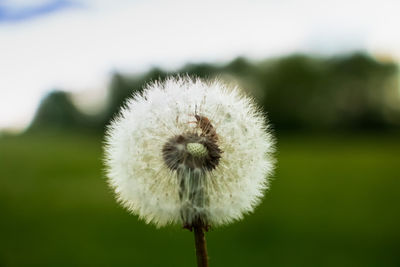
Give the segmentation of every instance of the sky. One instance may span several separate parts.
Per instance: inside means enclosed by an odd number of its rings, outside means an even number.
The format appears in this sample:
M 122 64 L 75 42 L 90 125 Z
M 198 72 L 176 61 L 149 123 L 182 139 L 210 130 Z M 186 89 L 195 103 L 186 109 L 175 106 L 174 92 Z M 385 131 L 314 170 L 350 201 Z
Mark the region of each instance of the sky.
M 303 0 L 205 0 L 201 1 L 183 0 L 113 0 L 0 0 L 0 129 L 23 129 L 32 118 L 40 100 L 52 89 L 69 90 L 84 99 L 87 106 L 93 106 L 104 99 L 111 74 L 117 71 L 128 73 L 142 72 L 154 66 L 170 69 L 175 69 L 189 62 L 226 62 L 238 56 L 245 56 L 255 60 L 287 55 L 293 53 L 311 53 L 331 55 L 353 51 L 364 51 L 373 55 L 390 57 L 397 61 L 400 59 L 400 36 L 399 32 L 400 18 L 400 1 L 394 0 L 353 1 L 349 0 Z

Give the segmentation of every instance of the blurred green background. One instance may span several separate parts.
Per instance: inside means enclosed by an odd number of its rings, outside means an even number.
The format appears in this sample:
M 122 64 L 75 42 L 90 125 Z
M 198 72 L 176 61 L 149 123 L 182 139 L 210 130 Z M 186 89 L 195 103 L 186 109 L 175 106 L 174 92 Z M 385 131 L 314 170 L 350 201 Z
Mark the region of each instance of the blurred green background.
M 3 134 L 0 139 L 0 266 L 193 266 L 195 262 L 193 234 L 177 225 L 159 229 L 140 221 L 117 204 L 105 178 L 102 162 L 102 140 L 105 126 L 128 96 L 141 90 L 144 83 L 176 74 L 187 74 L 205 78 L 218 77 L 228 83 L 238 83 L 252 95 L 268 115 L 277 139 L 277 168 L 271 182 L 271 188 L 258 208 L 242 221 L 221 228 L 211 229 L 207 236 L 211 266 L 400 266 L 400 184 L 399 163 L 400 139 L 399 131 L 400 119 L 399 78 L 397 65 L 390 62 L 382 62 L 361 53 L 329 57 L 296 55 L 254 62 L 242 57 L 226 64 L 189 64 L 172 73 L 156 68 L 141 74 L 115 73 L 110 81 L 106 108 L 96 114 L 87 115 L 78 109 L 67 92 L 54 90 L 43 99 L 30 126 L 24 133 L 17 135 Z

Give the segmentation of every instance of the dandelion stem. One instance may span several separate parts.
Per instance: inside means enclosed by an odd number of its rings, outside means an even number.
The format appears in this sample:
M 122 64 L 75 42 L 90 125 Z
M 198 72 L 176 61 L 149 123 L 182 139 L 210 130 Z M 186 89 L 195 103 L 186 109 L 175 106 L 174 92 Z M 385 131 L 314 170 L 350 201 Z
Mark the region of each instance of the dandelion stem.
M 206 243 L 205 235 L 203 226 L 199 225 L 200 226 L 194 226 L 195 245 L 196 249 L 197 265 L 199 267 L 209 267 Z

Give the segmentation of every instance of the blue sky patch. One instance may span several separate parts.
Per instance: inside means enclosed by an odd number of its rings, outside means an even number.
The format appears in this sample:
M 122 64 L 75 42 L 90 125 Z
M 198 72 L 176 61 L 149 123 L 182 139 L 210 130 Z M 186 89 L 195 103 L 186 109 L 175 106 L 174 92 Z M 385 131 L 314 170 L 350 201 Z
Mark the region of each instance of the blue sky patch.
M 5 3 L 0 0 L 0 23 L 15 22 L 20 22 L 29 20 L 49 14 L 70 8 L 78 6 L 77 3 L 70 0 L 52 0 L 44 3 L 42 2 L 35 5 L 30 4 L 25 6 L 22 5 L 14 6 L 9 2 Z

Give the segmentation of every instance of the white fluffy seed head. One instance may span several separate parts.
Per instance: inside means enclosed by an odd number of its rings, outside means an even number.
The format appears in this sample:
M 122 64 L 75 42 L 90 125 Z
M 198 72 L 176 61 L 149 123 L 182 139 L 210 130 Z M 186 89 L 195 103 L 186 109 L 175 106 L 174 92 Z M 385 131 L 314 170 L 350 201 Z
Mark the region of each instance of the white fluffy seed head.
M 199 79 L 183 78 L 168 78 L 163 82 L 155 82 L 146 86 L 142 94 L 136 94 L 128 101 L 107 129 L 105 151 L 107 174 L 109 181 L 122 205 L 141 218 L 158 226 L 163 226 L 169 223 L 178 223 L 189 226 L 199 221 L 208 225 L 216 226 L 231 222 L 242 218 L 244 214 L 251 212 L 260 200 L 268 186 L 268 178 L 273 168 L 273 160 L 271 156 L 273 149 L 273 139 L 269 133 L 265 118 L 251 99 L 241 94 L 238 88 L 231 88 L 218 81 L 205 82 Z

